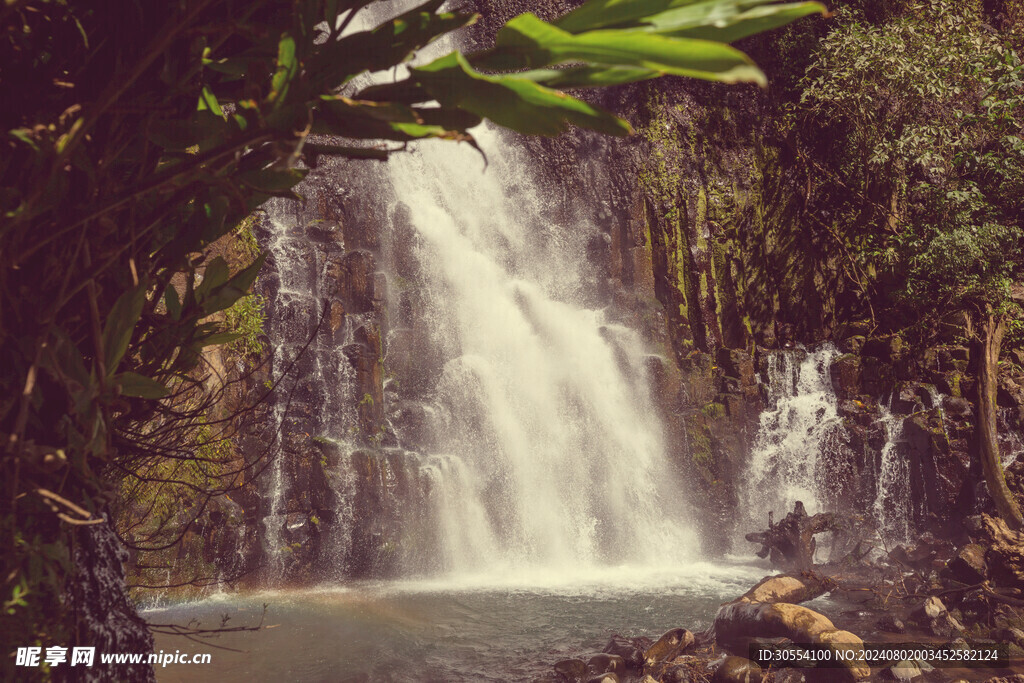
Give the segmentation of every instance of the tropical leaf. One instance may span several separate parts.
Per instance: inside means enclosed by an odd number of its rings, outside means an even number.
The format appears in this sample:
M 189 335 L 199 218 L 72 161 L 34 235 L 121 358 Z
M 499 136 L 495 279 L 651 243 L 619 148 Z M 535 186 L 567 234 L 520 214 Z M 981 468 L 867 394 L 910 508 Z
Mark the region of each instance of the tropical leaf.
M 102 336 L 105 366 L 108 375 L 112 375 L 116 369 L 127 349 L 134 329 L 140 317 L 145 300 L 146 290 L 145 283 L 141 283 L 123 293 L 117 300 L 108 314 L 105 321 Z
M 680 7 L 693 4 L 695 0 L 591 0 L 553 23 L 558 27 L 570 33 L 576 33 L 617 26 L 636 26 L 639 20 L 676 7 Z
M 125 396 L 149 399 L 158 399 L 166 396 L 170 393 L 164 385 L 151 378 L 132 372 L 125 372 L 113 376 L 112 381 L 120 387 L 120 393 Z
M 538 69 L 517 73 L 517 76 L 540 83 L 548 87 L 562 89 L 612 86 L 660 77 L 661 73 L 657 71 L 640 67 L 598 66 L 586 66 L 557 69 Z
M 299 69 L 299 65 L 296 55 L 296 46 L 294 38 L 285 32 L 278 43 L 278 51 L 276 69 L 271 80 L 271 90 L 267 97 L 268 101 L 272 102 L 277 109 L 285 100 L 291 83 Z
M 795 20 L 815 13 L 828 15 L 826 8 L 818 2 L 805 2 L 768 5 L 774 0 L 736 0 L 732 2 L 723 2 L 719 0 L 708 1 L 667 11 L 641 20 L 644 30 L 671 37 L 692 38 L 731 43 L 751 35 L 783 26 Z
M 248 267 L 240 272 L 212 291 L 200 302 L 204 313 L 208 315 L 229 308 L 239 299 L 247 295 L 266 259 L 268 253 L 263 253 Z
M 628 123 L 599 108 L 516 75 L 490 75 L 476 72 L 461 53 L 452 53 L 420 68 L 411 69 L 412 75 L 442 106 L 461 109 L 525 134 L 556 135 L 565 130 L 569 123 L 614 135 L 627 135 L 631 130 Z
M 313 74 L 313 88 L 325 84 L 336 87 L 358 73 L 383 70 L 404 62 L 416 51 L 454 30 L 471 24 L 476 21 L 478 15 L 462 13 L 436 13 L 445 0 L 429 0 L 423 4 L 369 31 L 360 32 L 327 43 L 311 62 L 310 70 Z
M 499 32 L 495 48 L 472 58 L 474 67 L 497 70 L 531 69 L 575 62 L 590 64 L 640 67 L 664 74 L 684 76 L 726 82 L 752 81 L 763 85 L 767 82 L 764 75 L 745 54 L 727 45 L 718 42 L 688 38 L 673 38 L 640 30 L 599 30 L 574 35 L 544 22 L 528 12 L 513 19 Z

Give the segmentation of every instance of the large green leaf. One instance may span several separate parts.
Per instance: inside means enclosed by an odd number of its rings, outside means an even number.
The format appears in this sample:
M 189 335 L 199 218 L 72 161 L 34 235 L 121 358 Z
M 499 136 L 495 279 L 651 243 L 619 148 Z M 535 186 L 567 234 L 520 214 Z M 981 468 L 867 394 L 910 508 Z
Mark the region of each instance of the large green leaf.
M 391 102 L 358 101 L 342 97 L 324 98 L 319 108 L 320 114 L 312 129 L 314 133 L 337 135 L 352 139 L 382 139 L 402 142 L 431 137 L 451 138 L 457 136 L 459 132 L 431 122 L 411 108 L 402 104 Z
M 208 294 L 223 285 L 230 278 L 230 271 L 226 262 L 223 258 L 218 256 L 211 260 L 203 272 L 203 277 L 202 281 L 195 291 L 195 295 L 198 301 L 203 301 Z
M 568 123 L 614 135 L 627 135 L 631 130 L 628 123 L 601 109 L 517 75 L 490 75 L 476 72 L 460 53 L 452 53 L 420 68 L 411 69 L 412 77 L 444 107 L 457 108 L 491 120 L 499 125 L 527 134 L 556 135 L 565 130 Z
M 289 87 L 299 69 L 299 65 L 296 55 L 296 45 L 293 37 L 286 33 L 281 38 L 278 44 L 278 51 L 276 69 L 271 81 L 271 89 L 267 99 L 274 104 L 275 108 L 280 106 L 285 101 Z
M 165 386 L 154 379 L 132 372 L 125 372 L 114 376 L 112 379 L 115 384 L 119 385 L 121 394 L 126 396 L 150 399 L 158 399 L 166 396 L 170 393 Z
M 112 375 L 116 370 L 129 345 L 132 334 L 141 314 L 146 298 L 146 287 L 144 283 L 139 284 L 123 293 L 117 300 L 106 317 L 102 337 L 104 349 L 104 358 L 107 375 Z
M 697 0 L 591 0 L 553 23 L 562 30 L 575 33 L 616 26 L 635 26 L 638 20 L 654 15 L 669 9 L 693 4 Z
M 826 7 L 816 2 L 805 2 L 781 4 L 767 4 L 775 0 L 707 0 L 688 6 L 669 10 L 641 20 L 644 29 L 666 36 L 703 39 L 727 43 L 731 43 L 751 35 L 783 26 L 797 19 L 816 13 L 827 15 Z
M 612 86 L 660 77 L 660 72 L 639 67 L 597 66 L 586 66 L 558 69 L 538 69 L 517 73 L 517 76 L 538 82 L 548 87 L 562 89 Z
M 763 85 L 767 82 L 764 75 L 745 54 L 727 45 L 716 42 L 689 38 L 672 38 L 638 29 L 599 30 L 574 35 L 542 21 L 528 12 L 513 19 L 499 32 L 495 49 L 472 58 L 475 67 L 503 71 L 579 62 L 597 64 L 640 67 L 661 73 L 727 82 L 752 81 Z
M 204 313 L 208 315 L 229 308 L 239 299 L 247 295 L 261 268 L 268 254 L 263 253 L 248 267 L 235 275 L 222 285 L 214 289 L 200 302 Z
M 421 5 L 369 31 L 363 31 L 326 43 L 311 63 L 310 70 L 313 74 L 314 88 L 324 84 L 334 88 L 358 73 L 388 69 L 407 60 L 413 53 L 453 30 L 472 24 L 477 18 L 476 14 L 454 13 L 436 13 L 445 0 L 429 0 Z
M 266 168 L 239 173 L 237 177 L 240 182 L 258 191 L 272 196 L 295 197 L 292 188 L 300 182 L 308 173 L 308 169 L 293 168 L 287 169 Z

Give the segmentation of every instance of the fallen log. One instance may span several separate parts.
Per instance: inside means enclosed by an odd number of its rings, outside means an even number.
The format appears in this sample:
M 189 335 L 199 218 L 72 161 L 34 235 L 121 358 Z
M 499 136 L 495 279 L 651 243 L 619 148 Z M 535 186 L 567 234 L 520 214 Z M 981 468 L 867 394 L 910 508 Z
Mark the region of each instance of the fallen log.
M 817 645 L 832 649 L 833 661 L 838 661 L 838 650 L 863 652 L 863 641 L 851 632 L 839 629 L 825 616 L 813 610 L 794 603 L 808 600 L 823 594 L 835 586 L 833 580 L 810 573 L 767 577 L 738 599 L 723 605 L 716 615 L 713 628 L 718 645 L 743 656 L 748 656 L 747 647 L 753 638 L 786 638 L 798 645 Z M 834 669 L 836 680 L 857 681 L 869 676 L 871 672 L 868 665 L 855 657 L 851 660 L 844 658 L 845 667 Z
M 802 502 L 797 501 L 792 512 L 788 513 L 778 524 L 774 523 L 770 514 L 768 529 L 762 532 L 750 533 L 745 536 L 747 541 L 761 544 L 762 548 L 755 554 L 762 558 L 770 556 L 772 563 L 787 570 L 806 570 L 812 567 L 816 546 L 815 535 L 827 531 L 838 531 L 840 526 L 834 515 L 830 513 L 819 513 L 812 516 L 808 515 Z

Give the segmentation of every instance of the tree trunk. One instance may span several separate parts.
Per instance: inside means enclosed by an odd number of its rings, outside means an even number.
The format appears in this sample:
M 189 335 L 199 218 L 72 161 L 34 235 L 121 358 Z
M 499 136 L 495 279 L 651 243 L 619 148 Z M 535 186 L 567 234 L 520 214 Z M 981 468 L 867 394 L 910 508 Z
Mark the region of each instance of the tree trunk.
M 1016 502 L 1005 481 L 997 438 L 996 411 L 996 398 L 998 383 L 998 363 L 1002 340 L 1006 329 L 1005 319 L 996 321 L 991 315 L 982 327 L 981 357 L 979 363 L 977 427 L 980 449 L 980 457 L 987 489 L 995 504 L 999 515 L 1013 531 L 1024 530 L 1024 519 Z

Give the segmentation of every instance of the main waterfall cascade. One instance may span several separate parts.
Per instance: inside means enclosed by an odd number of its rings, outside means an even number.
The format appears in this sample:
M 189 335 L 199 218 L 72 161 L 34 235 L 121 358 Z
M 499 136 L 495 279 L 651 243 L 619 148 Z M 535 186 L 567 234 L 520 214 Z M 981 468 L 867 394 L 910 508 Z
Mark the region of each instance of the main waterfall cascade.
M 346 313 L 338 331 L 321 331 L 299 363 L 298 408 L 278 399 L 271 414 L 278 453 L 265 484 L 264 551 L 278 576 L 304 523 L 289 500 L 302 495 L 301 448 L 286 443 L 295 427 L 336 444 L 342 455 L 328 472 L 335 506 L 328 539 L 339 579 L 348 572 L 359 524 L 375 527 L 380 520 L 355 519 L 360 499 L 358 479 L 380 462 L 382 494 L 372 513 L 390 518 L 399 535 L 386 542 L 399 574 L 565 572 L 621 565 L 666 566 L 696 557 L 699 551 L 681 483 L 675 481 L 644 369 L 647 350 L 635 331 L 606 320 L 603 312 L 583 305 L 590 295 L 585 243 L 594 230 L 590 225 L 554 226 L 544 218 L 543 192 L 530 181 L 527 161 L 518 157 L 513 142 L 484 127 L 476 135 L 490 162 L 468 146 L 444 141 L 425 142 L 391 160 L 376 193 L 381 239 L 377 281 L 384 387 L 380 433 L 361 440 L 352 433 L 359 420 L 351 347 L 373 313 Z M 336 251 L 350 245 L 302 249 L 309 218 L 284 201 L 268 205 L 275 271 L 269 291 L 275 371 L 283 370 L 313 333 Z M 415 430 L 402 420 L 415 407 Z
M 557 569 L 621 563 L 668 563 L 694 557 L 697 551 L 679 483 L 672 481 L 661 430 L 645 379 L 643 343 L 634 331 L 605 321 L 602 311 L 586 309 L 585 238 L 593 231 L 584 225 L 556 226 L 546 222 L 541 191 L 529 181 L 528 164 L 507 149 L 513 146 L 486 127 L 475 135 L 492 162 L 488 168 L 475 150 L 439 141 L 427 143 L 390 163 L 393 189 L 404 205 L 393 213 L 413 226 L 417 235 L 416 258 L 421 265 L 423 317 L 432 333 L 428 343 L 443 364 L 432 399 L 450 419 L 427 467 L 437 481 L 431 492 L 445 570 L 464 571 L 527 566 Z

